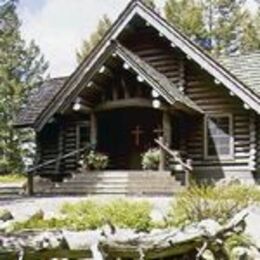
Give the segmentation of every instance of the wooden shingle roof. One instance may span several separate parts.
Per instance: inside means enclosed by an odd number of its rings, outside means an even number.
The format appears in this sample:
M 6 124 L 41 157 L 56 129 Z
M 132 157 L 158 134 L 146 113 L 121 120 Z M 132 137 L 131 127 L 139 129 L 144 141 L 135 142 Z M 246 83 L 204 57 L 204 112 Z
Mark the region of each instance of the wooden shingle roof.
M 203 112 L 198 105 L 194 103 L 191 99 L 180 91 L 177 86 L 164 75 L 158 71 L 138 56 L 120 44 L 115 42 L 115 52 L 125 61 L 132 62 L 134 67 L 136 67 L 136 72 L 142 73 L 155 82 L 151 86 L 157 84 L 159 89 L 162 93 L 162 95 L 167 99 L 170 104 L 175 105 L 185 106 L 190 109 L 198 112 L 203 114 Z
M 239 80 L 245 84 L 247 88 L 260 97 L 260 51 L 256 52 L 255 52 L 242 55 L 231 56 L 227 57 L 223 57 L 219 59 L 220 63 L 235 76 Z
M 38 117 L 43 111 L 51 102 L 52 100 L 61 89 L 63 85 L 67 78 L 63 77 L 64 78 L 55 78 L 47 80 L 39 84 L 39 86 L 31 92 L 29 96 L 27 101 L 21 109 L 16 118 L 14 126 L 24 127 L 33 125 L 35 121 L 36 121 Z

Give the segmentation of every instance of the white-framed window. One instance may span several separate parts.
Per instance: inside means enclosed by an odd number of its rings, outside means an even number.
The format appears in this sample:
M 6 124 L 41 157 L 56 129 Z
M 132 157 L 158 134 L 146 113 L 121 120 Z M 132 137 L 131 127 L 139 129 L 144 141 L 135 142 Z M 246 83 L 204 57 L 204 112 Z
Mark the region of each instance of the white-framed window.
M 204 127 L 204 154 L 205 158 L 212 159 L 218 159 L 216 158 L 225 159 L 233 159 L 234 155 L 234 148 L 233 125 L 233 118 L 232 114 L 214 114 L 205 116 Z

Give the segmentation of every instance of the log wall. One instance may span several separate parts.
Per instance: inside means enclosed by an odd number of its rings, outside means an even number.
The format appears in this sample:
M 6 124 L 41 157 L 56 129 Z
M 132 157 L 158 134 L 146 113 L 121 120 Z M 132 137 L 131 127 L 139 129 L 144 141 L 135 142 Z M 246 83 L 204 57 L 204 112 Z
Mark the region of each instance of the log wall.
M 254 114 L 243 107 L 243 103 L 235 96 L 231 96 L 228 90 L 223 86 L 214 81 L 214 79 L 194 63 L 186 60 L 185 65 L 185 93 L 203 109 L 206 114 L 231 114 L 233 118 L 234 153 L 233 159 L 225 160 L 227 159 L 206 160 L 204 157 L 204 119 L 200 118 L 199 123 L 194 122 L 189 132 L 187 141 L 188 153 L 194 161 L 195 169 L 200 178 L 208 178 L 209 173 L 210 171 L 210 178 L 217 179 L 226 176 L 235 176 L 240 177 L 250 182 L 253 181 L 252 176 L 252 172 L 254 169 L 255 158 L 251 152 L 254 147 L 256 141 L 253 135 L 255 126 Z
M 256 176 L 259 183 L 260 177 L 260 115 L 259 115 L 257 116 L 256 117 L 256 145 L 257 143 L 256 150 L 256 168 L 257 174 Z
M 195 168 L 195 173 L 198 178 L 202 180 L 217 179 L 228 176 L 235 176 L 240 177 L 249 182 L 253 182 L 252 174 L 256 167 L 256 161 L 259 156 L 254 156 L 252 151 L 255 149 L 257 139 L 259 144 L 260 135 L 258 130 L 258 137 L 250 134 L 255 127 L 255 121 L 252 117 L 253 113 L 245 109 L 242 102 L 236 96 L 231 96 L 228 90 L 223 86 L 214 81 L 212 77 L 186 56 L 166 42 L 158 37 L 154 32 L 146 33 L 140 32 L 130 38 L 138 39 L 138 43 L 134 40 L 123 43 L 129 48 L 166 76 L 173 82 L 208 114 L 223 113 L 231 114 L 233 118 L 234 150 L 234 158 L 230 160 L 219 159 L 213 160 L 214 159 L 206 160 L 204 156 L 204 117 L 199 117 L 192 120 L 190 116 L 189 122 L 183 122 L 182 125 L 186 128 L 182 135 L 185 140 L 181 140 L 189 155 L 193 160 Z M 258 159 L 258 166 L 260 163 L 260 159 Z
M 57 123 L 57 121 L 51 124 L 47 124 L 41 132 L 37 134 L 38 149 L 38 153 L 37 157 L 40 158 L 39 164 L 53 159 L 54 159 L 79 149 L 78 132 L 79 132 L 78 127 L 84 123 L 89 122 L 89 117 L 87 116 L 81 117 L 73 115 L 74 116 L 63 116 Z M 41 169 L 38 173 L 44 176 L 48 176 L 67 175 L 74 173 L 78 167 L 79 155 L 75 155 L 59 162 L 48 165 Z

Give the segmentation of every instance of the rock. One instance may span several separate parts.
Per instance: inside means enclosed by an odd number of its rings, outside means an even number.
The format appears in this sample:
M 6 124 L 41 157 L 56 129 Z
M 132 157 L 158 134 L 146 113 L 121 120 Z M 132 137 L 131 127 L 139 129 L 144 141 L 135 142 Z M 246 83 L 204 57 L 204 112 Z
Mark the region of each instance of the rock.
M 50 232 L 45 232 L 35 237 L 32 241 L 32 242 L 31 246 L 35 249 L 39 250 L 46 249 L 54 249 L 61 248 L 68 249 L 68 246 L 61 231 L 60 234 L 54 234 Z
M 4 221 L 4 222 L 14 219 L 13 215 L 12 214 L 9 210 L 5 209 L 1 209 L 3 210 L 0 210 L 0 220 Z
M 47 178 L 43 178 L 39 176 L 35 176 L 33 179 L 34 192 L 39 193 L 44 192 L 50 188 L 54 185 L 52 181 L 51 180 Z M 28 190 L 28 185 L 26 181 L 23 186 L 24 192 L 27 192 Z
M 202 258 L 204 260 L 215 260 L 215 258 L 213 254 L 210 250 L 206 250 L 202 255 L 201 259 Z
M 249 236 L 256 247 L 256 248 L 260 250 L 260 227 L 259 223 L 260 215 L 260 207 L 258 206 L 253 206 L 246 209 L 245 210 L 247 213 L 248 214 L 245 220 L 246 226 L 245 230 L 245 234 Z
M 220 187 L 224 187 L 234 185 L 240 185 L 244 184 L 242 180 L 236 177 L 232 176 L 233 177 L 228 177 L 221 179 L 217 182 L 216 182 L 215 186 Z
M 233 248 L 233 249 L 231 253 L 232 257 L 232 259 L 237 260 L 255 260 L 260 258 L 255 258 L 254 252 L 248 248 L 242 247 L 237 247 Z

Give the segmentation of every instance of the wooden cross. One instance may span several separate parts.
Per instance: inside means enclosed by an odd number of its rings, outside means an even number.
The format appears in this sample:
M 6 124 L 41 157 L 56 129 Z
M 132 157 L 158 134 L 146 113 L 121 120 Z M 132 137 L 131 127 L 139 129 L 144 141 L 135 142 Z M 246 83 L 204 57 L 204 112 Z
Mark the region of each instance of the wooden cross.
M 140 126 L 136 126 L 135 130 L 132 131 L 131 134 L 134 135 L 135 139 L 135 145 L 138 146 L 140 145 L 140 137 L 144 132 L 143 130 L 142 132 Z
M 153 131 L 157 136 L 158 138 L 162 136 L 163 136 L 163 130 L 159 125 L 159 127 L 153 130 Z

